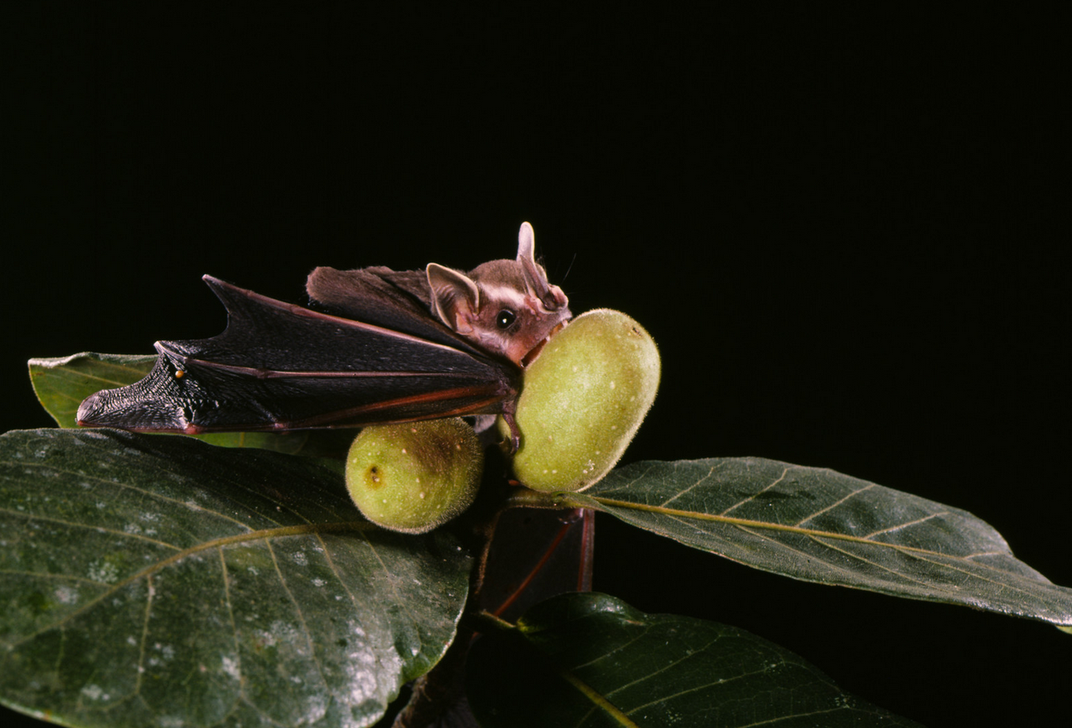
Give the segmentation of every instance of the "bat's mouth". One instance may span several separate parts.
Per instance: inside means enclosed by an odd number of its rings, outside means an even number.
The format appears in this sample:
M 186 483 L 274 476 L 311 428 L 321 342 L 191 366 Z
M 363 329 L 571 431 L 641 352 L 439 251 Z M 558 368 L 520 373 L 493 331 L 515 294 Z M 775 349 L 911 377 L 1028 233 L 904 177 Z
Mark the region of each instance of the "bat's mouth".
M 558 332 L 569 322 L 567 321 L 562 321 L 553 328 L 548 335 L 529 351 L 520 361 L 522 368 L 527 368 L 537 358 L 544 347 L 552 338 Z

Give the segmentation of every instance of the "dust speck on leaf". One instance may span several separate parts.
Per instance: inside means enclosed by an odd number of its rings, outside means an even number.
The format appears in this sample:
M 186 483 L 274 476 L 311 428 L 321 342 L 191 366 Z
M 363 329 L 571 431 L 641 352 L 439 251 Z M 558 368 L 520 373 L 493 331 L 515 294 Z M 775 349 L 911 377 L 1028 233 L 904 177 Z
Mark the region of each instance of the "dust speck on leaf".
M 54 591 L 54 593 L 56 600 L 63 604 L 73 604 L 77 603 L 79 596 L 78 591 L 68 586 L 61 586 Z

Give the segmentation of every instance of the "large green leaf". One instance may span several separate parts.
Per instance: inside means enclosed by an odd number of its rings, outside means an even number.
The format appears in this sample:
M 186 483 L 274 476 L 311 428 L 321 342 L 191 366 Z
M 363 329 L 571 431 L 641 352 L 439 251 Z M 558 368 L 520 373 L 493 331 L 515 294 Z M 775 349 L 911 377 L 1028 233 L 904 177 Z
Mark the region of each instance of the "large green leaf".
M 450 643 L 466 597 L 470 560 L 454 540 L 440 531 L 421 537 L 388 534 L 359 519 L 337 473 L 301 458 L 264 451 L 213 448 L 190 438 L 140 435 L 104 430 L 11 431 L 0 439 L 0 700 L 18 709 L 81 726 L 207 725 L 246 726 L 346 726 L 372 724 L 404 683 L 430 669 Z
M 549 726 L 723 727 L 768 725 L 787 726 L 916 726 L 843 692 L 824 674 L 792 653 L 747 632 L 713 622 L 673 615 L 649 615 L 607 595 L 588 593 L 558 596 L 537 606 L 520 619 L 515 630 L 483 635 L 468 657 L 467 691 L 473 711 L 487 728 L 542 728 Z
M 809 581 L 866 589 L 903 597 L 962 604 L 981 609 L 1066 625 L 1072 624 L 1072 589 L 1057 586 L 1016 558 L 998 531 L 968 512 L 825 469 L 811 468 L 757 458 L 723 458 L 676 462 L 642 462 L 619 469 L 583 493 L 556 496 L 561 504 L 598 509 L 639 527 L 753 567 Z
M 31 382 L 40 403 L 61 428 L 77 428 L 76 415 L 78 406 L 88 396 L 103 389 L 116 388 L 134 383 L 149 373 L 157 359 L 156 355 L 119 355 L 85 352 L 65 357 L 31 359 L 28 363 Z M 201 434 L 195 437 L 211 444 L 226 447 L 251 447 L 311 455 L 321 455 L 345 449 L 349 436 L 342 432 L 317 432 L 313 443 L 309 432 L 297 432 L 233 432 Z

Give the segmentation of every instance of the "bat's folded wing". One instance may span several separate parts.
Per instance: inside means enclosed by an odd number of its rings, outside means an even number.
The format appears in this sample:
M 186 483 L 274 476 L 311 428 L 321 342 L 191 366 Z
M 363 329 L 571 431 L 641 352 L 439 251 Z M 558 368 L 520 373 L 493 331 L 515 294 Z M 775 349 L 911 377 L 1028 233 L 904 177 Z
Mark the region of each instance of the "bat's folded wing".
M 88 426 L 112 426 L 130 430 L 194 432 L 344 427 L 472 414 L 501 412 L 518 391 L 520 372 L 508 363 L 485 355 L 420 309 L 419 299 L 402 290 L 387 290 L 379 299 L 345 294 L 343 283 L 360 284 L 359 280 L 335 280 L 336 288 L 321 301 L 330 310 L 362 315 L 363 321 L 284 303 L 206 276 L 205 280 L 228 310 L 228 326 L 222 334 L 208 339 L 157 342 L 158 360 L 150 375 L 130 386 L 98 392 L 85 400 L 79 408 L 78 423 Z

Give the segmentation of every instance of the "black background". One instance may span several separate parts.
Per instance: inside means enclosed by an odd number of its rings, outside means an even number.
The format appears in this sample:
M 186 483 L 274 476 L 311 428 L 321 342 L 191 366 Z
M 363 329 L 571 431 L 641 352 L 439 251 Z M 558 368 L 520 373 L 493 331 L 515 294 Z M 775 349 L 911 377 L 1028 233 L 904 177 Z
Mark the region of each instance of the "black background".
M 314 266 L 419 268 L 430 261 L 467 269 L 489 259 L 514 256 L 518 224 L 533 222 L 539 254 L 578 312 L 601 306 L 626 310 L 660 342 L 664 377 L 657 401 L 627 460 L 756 455 L 833 469 L 967 509 L 998 527 L 1019 557 L 1059 584 L 1072 584 L 1068 532 L 1068 268 L 1059 256 L 1068 242 L 1068 73 L 1064 18 L 1039 15 L 944 16 L 852 6 L 733 10 L 691 5 L 660 11 L 600 5 L 581 10 L 524 3 L 478 9 L 453 3 L 404 2 L 364 11 L 324 4 L 235 9 L 174 3 L 112 12 L 79 4 L 35 4 L 5 21 L 4 321 L 2 429 L 51 425 L 28 387 L 25 359 L 81 352 L 150 353 L 155 339 L 203 338 L 223 330 L 224 311 L 198 277 L 206 272 L 275 297 L 302 302 L 304 277 Z M 746 628 L 801 653 L 859 696 L 929 725 L 1001 725 L 1054 713 L 1066 704 L 1072 638 L 1040 623 L 786 580 L 600 521 L 595 585 L 647 611 L 688 613 Z

